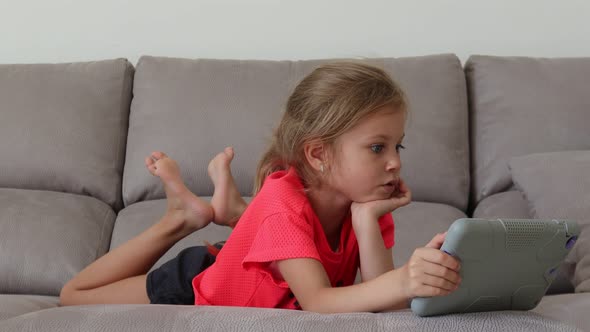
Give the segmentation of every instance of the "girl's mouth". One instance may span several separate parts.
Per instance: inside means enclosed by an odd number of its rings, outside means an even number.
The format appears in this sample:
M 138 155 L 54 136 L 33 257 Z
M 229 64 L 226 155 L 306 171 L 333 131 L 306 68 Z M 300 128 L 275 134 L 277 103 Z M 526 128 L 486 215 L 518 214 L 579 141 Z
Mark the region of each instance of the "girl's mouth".
M 393 181 L 387 183 L 382 186 L 387 192 L 392 193 L 396 190 L 396 187 Z

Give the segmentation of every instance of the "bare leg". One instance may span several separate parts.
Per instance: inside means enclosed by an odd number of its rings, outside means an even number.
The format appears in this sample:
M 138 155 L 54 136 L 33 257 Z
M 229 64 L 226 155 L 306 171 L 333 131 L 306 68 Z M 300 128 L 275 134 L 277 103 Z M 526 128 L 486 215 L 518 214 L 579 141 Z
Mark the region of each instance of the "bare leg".
M 154 152 L 150 157 L 146 158 L 146 167 L 155 176 L 159 176 L 164 185 L 168 201 L 167 211 L 161 220 L 136 237 L 98 259 L 83 270 L 63 287 L 60 296 L 61 305 L 69 305 L 103 303 L 149 303 L 146 290 L 146 273 L 163 254 L 178 241 L 191 233 L 204 227 L 210 223 L 213 218 L 213 211 L 211 205 L 197 197 L 188 190 L 182 181 L 178 167 L 174 161 L 161 152 Z
M 214 185 L 214 193 L 211 201 L 214 211 L 214 223 L 227 226 L 234 228 L 239 218 L 247 207 L 247 203 L 243 200 L 238 190 L 231 173 L 230 164 L 234 156 L 233 148 L 227 146 L 223 152 L 216 155 L 210 162 L 208 166 L 208 172 Z

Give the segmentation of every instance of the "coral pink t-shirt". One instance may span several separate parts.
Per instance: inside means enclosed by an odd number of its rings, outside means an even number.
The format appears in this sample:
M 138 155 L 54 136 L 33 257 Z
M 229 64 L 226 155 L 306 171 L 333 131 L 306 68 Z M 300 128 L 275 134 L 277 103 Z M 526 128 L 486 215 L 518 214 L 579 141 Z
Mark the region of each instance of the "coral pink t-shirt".
M 274 261 L 296 258 L 312 258 L 321 262 L 329 277 L 332 287 L 347 286 L 354 283 L 359 263 L 359 248 L 349 216 L 342 226 L 339 247 L 336 251 L 331 249 L 319 220 L 310 205 L 299 177 L 293 167 L 286 171 L 280 171 L 273 173 L 267 177 L 262 188 L 249 205 L 217 257 L 216 262 L 192 280 L 192 284 L 195 297 L 195 305 L 217 305 L 296 309 L 300 308 L 289 287 L 276 269 Z M 392 215 L 387 212 L 379 221 L 384 243 L 388 249 L 394 245 L 394 225 Z

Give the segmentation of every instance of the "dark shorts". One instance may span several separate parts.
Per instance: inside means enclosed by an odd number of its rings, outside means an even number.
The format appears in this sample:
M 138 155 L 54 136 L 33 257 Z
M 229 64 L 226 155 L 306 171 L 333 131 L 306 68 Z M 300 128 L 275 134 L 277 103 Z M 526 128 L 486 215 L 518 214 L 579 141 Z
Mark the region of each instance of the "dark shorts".
M 212 265 L 215 261 L 215 256 L 209 253 L 206 246 L 195 246 L 184 249 L 173 259 L 165 263 L 148 274 L 146 280 L 146 286 L 147 294 L 152 304 L 167 304 L 194 305 L 195 301 L 192 285 L 192 281 L 194 277 Z M 224 243 L 216 243 L 214 246 L 220 249 Z

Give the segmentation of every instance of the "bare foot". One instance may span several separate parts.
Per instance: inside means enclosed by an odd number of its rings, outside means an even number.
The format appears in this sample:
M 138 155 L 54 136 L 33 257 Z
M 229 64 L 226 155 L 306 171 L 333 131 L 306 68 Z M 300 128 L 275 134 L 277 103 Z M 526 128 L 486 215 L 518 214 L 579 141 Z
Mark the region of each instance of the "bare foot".
M 238 190 L 231 173 L 230 164 L 234 156 L 233 148 L 227 146 L 223 152 L 219 153 L 211 160 L 208 166 L 208 173 L 214 185 L 214 193 L 211 201 L 214 211 L 214 223 L 231 227 L 233 228 L 248 205 L 242 198 Z
M 207 202 L 194 195 L 185 185 L 181 177 L 179 168 L 176 162 L 165 154 L 158 151 L 152 152 L 150 156 L 145 158 L 145 164 L 151 174 L 160 178 L 164 186 L 167 198 L 167 214 L 180 214 L 189 229 L 195 231 L 208 225 L 214 218 L 214 212 L 212 206 Z

